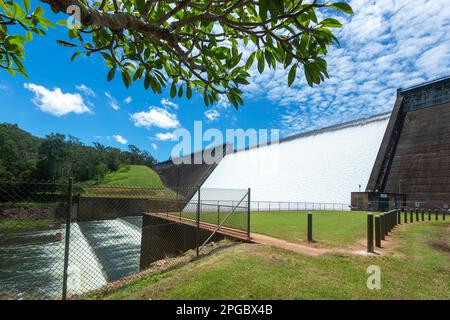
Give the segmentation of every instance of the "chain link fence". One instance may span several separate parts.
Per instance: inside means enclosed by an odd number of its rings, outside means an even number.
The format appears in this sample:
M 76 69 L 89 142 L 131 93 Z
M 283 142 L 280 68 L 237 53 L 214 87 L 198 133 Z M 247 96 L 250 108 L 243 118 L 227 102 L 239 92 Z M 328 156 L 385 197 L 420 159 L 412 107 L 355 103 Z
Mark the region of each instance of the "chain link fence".
M 60 299 L 84 297 L 118 285 L 123 281 L 149 272 L 162 270 L 180 262 L 184 257 L 188 258 L 209 251 L 207 247 L 226 238 L 245 239 L 249 234 L 249 207 L 244 205 L 250 198 L 249 190 L 204 189 L 190 188 L 161 188 L 126 186 L 103 186 L 76 184 L 69 182 L 34 182 L 0 181 L 0 299 Z M 214 196 L 220 200 L 236 202 L 226 208 L 209 201 Z

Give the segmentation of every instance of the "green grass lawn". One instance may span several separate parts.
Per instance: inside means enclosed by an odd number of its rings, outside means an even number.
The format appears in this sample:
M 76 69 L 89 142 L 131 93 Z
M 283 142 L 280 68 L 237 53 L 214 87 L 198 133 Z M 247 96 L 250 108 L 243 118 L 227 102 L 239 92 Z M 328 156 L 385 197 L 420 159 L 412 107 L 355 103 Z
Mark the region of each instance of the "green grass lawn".
M 31 231 L 46 230 L 50 229 L 55 228 L 56 221 L 53 219 L 38 219 L 36 220 L 0 220 L 0 233 L 7 233 L 26 232 Z
M 215 253 L 178 268 L 148 276 L 112 293 L 107 299 L 441 299 L 450 300 L 450 222 L 434 221 L 408 226 L 394 232 L 394 237 L 397 248 L 393 253 L 383 257 L 377 256 L 366 257 L 347 254 L 331 253 L 316 257 L 307 256 L 267 246 L 252 244 L 241 244 Z M 369 290 L 366 285 L 368 276 L 366 270 L 369 265 L 378 265 L 381 270 L 381 290 Z
M 313 238 L 316 246 L 335 247 L 340 247 L 349 246 L 366 235 L 367 212 L 363 212 L 321 211 L 317 211 L 313 213 Z M 252 232 L 260 233 L 289 241 L 290 242 L 301 243 L 307 241 L 307 211 L 292 212 L 281 211 L 277 212 L 270 212 L 264 213 L 252 212 L 251 217 L 251 228 Z
M 117 171 L 109 173 L 105 177 L 102 181 L 97 182 L 98 185 L 107 186 L 115 186 L 119 185 L 123 186 L 144 187 L 153 187 L 162 188 L 164 187 L 162 183 L 158 174 L 148 167 L 147 166 L 131 165 L 122 165 Z
M 326 247 L 343 247 L 348 246 L 365 237 L 366 232 L 367 212 L 317 211 L 313 213 L 313 237 L 315 246 Z M 264 234 L 296 243 L 303 243 L 307 241 L 307 211 L 274 211 L 270 212 L 251 212 L 251 232 Z M 247 226 L 247 222 L 246 213 L 240 212 L 236 212 L 231 215 L 224 225 L 246 230 Z M 201 213 L 201 221 L 217 224 L 218 216 L 216 212 L 214 213 Z M 188 218 L 195 219 L 196 213 L 184 213 L 183 216 Z M 223 221 L 228 213 L 222 211 L 219 221 Z

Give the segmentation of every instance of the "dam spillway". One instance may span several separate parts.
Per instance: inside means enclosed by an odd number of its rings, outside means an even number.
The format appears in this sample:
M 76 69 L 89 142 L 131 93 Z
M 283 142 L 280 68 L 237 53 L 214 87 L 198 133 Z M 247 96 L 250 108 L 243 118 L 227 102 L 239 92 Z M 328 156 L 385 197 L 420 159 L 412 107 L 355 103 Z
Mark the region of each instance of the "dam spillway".
M 139 271 L 142 217 L 135 216 L 115 219 L 73 223 L 71 225 L 68 272 L 68 292 L 72 295 L 80 294 L 100 288 L 108 283 L 130 275 Z M 66 224 L 62 224 L 57 228 L 45 230 L 15 233 L 13 238 L 3 237 L 0 247 L 0 298 L 30 299 L 39 298 L 56 299 L 61 297 L 63 278 L 65 235 Z

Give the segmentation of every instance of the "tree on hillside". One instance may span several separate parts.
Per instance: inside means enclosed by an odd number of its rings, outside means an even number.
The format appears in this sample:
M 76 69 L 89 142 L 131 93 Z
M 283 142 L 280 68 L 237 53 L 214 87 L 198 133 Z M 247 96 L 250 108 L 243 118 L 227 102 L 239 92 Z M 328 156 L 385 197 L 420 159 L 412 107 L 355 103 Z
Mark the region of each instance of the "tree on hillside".
M 308 85 L 319 84 L 328 76 L 326 57 L 328 47 L 337 41 L 331 29 L 341 27 L 341 23 L 330 15 L 335 14 L 332 10 L 353 14 L 349 4 L 326 0 L 121 0 L 89 1 L 85 0 L 40 0 L 57 13 L 67 14 L 79 20 L 72 24 L 64 20 L 58 23 L 70 27 L 67 41 L 59 41 L 60 44 L 75 49 L 72 60 L 82 54 L 89 56 L 96 54 L 101 55 L 110 69 L 106 78 L 111 81 L 118 72 L 127 88 L 133 81 L 142 80 L 145 87 L 161 94 L 163 87 L 170 86 L 170 95 L 191 98 L 193 90 L 202 92 L 205 104 L 209 105 L 217 101 L 220 94 L 224 94 L 236 108 L 243 103 L 241 86 L 249 83 L 249 70 L 254 63 L 261 74 L 265 68 L 275 68 L 280 65 L 289 70 L 288 81 L 289 86 L 294 82 L 298 69 L 303 69 Z M 39 6 L 32 8 L 29 0 L 13 1 L 0 0 L 0 69 L 4 69 L 13 74 L 17 72 L 25 74 L 22 62 L 24 55 L 24 43 L 32 40 L 33 34 L 44 35 L 48 27 L 54 26 L 44 15 L 44 9 Z M 241 48 L 252 44 L 252 53 L 244 58 Z M 14 33 L 17 29 L 11 25 L 19 26 L 26 30 L 24 35 Z

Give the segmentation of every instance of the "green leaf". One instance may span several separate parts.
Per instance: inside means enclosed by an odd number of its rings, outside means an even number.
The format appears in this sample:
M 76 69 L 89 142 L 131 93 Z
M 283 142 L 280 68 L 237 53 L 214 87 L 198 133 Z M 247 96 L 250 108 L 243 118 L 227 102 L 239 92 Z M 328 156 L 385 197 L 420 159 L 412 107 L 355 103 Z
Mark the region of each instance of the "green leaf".
M 332 8 L 341 11 L 348 14 L 352 14 L 354 13 L 352 8 L 349 4 L 345 3 L 335 3 L 330 5 L 327 7 Z
M 129 87 L 131 83 L 131 78 L 129 74 L 127 69 L 123 69 L 123 71 L 121 73 L 123 82 L 127 89 L 128 87 L 129 89 Z
M 69 47 L 76 47 L 76 45 L 62 40 L 56 40 L 57 43 L 62 46 Z
M 8 7 L 4 1 L 5 0 L 0 0 L 0 6 L 9 17 L 11 14 L 10 8 Z
M 109 72 L 107 78 L 108 81 L 112 81 L 115 75 L 115 74 L 117 67 L 113 67 Z
M 192 89 L 189 84 L 189 82 L 187 85 L 186 96 L 189 100 L 192 96 Z
M 145 6 L 145 0 L 136 0 L 135 3 L 136 1 L 136 6 L 139 12 L 142 13 L 144 12 Z
M 332 18 L 328 18 L 326 19 L 321 21 L 320 23 L 323 27 L 336 28 L 341 28 L 342 26 L 342 24 L 336 19 Z
M 247 70 L 249 70 L 253 64 L 256 54 L 256 52 L 252 52 L 249 57 L 246 63 L 245 68 Z
M 297 66 L 297 64 L 294 64 L 290 70 L 288 76 L 288 86 L 290 87 L 292 85 L 296 78 Z
M 79 51 L 77 52 L 76 52 L 72 55 L 71 60 L 72 63 L 75 59 L 76 58 L 83 52 Z
M 269 1 L 272 1 L 270 0 L 260 0 L 259 3 L 259 15 L 262 21 L 268 20 L 267 19 L 267 14 L 269 7 Z
M 258 63 L 258 69 L 259 73 L 262 73 L 264 71 L 265 67 L 265 60 L 264 56 L 261 51 L 258 51 L 257 55 Z
M 31 7 L 30 0 L 23 0 L 24 6 L 26 11 L 29 11 Z
M 170 93 L 171 98 L 174 98 L 175 97 L 177 93 L 177 89 L 176 86 L 175 81 L 173 81 L 171 86 Z

